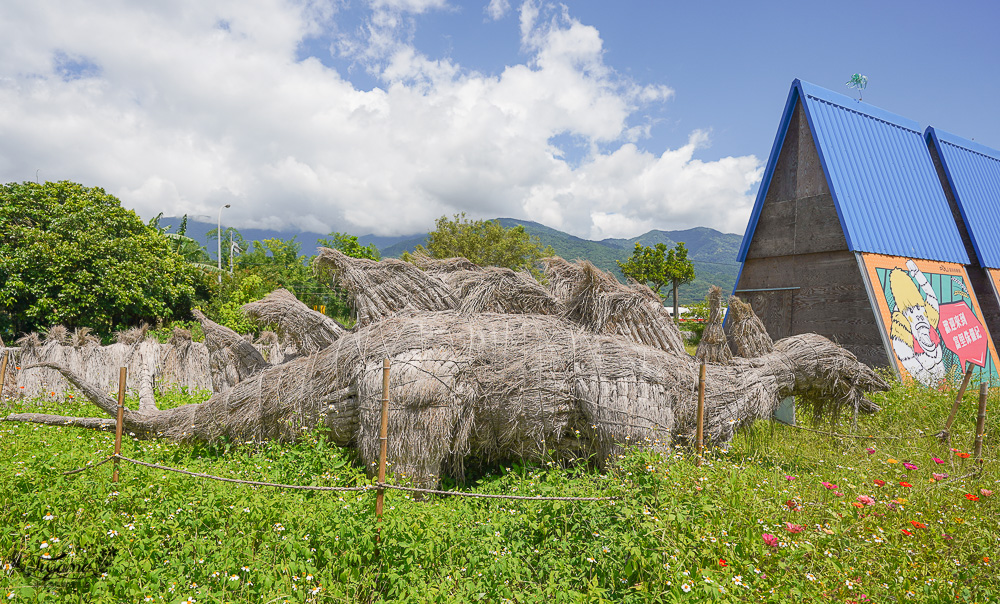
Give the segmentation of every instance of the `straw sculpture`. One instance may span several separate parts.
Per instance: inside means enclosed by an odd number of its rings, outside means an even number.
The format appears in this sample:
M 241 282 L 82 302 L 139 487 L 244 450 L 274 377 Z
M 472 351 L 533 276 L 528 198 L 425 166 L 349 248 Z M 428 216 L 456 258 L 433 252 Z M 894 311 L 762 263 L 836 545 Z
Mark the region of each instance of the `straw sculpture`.
M 238 384 L 245 379 L 258 373 L 270 366 L 253 344 L 227 327 L 220 325 L 209 319 L 200 311 L 196 309 L 191 313 L 200 322 L 205 335 L 205 342 L 208 352 L 213 392 L 222 392 Z
M 355 446 L 367 468 L 377 458 L 382 359 L 391 359 L 389 438 L 389 459 L 395 472 L 425 486 L 436 484 L 443 471 L 461 477 L 466 460 L 561 457 L 603 459 L 629 442 L 658 447 L 689 439 L 694 431 L 698 367 L 692 358 L 637 344 L 625 338 L 591 333 L 560 317 L 543 315 L 405 311 L 349 333 L 320 352 L 268 368 L 201 403 L 163 411 L 150 408 L 125 411 L 125 429 L 140 436 L 211 441 L 225 437 L 243 442 L 295 438 L 305 429 L 326 425 L 337 444 Z M 708 442 L 725 443 L 743 423 L 770 416 L 782 398 L 797 394 L 821 394 L 834 404 L 857 408 L 866 392 L 888 388 L 877 375 L 845 351 L 819 335 L 809 334 L 783 339 L 768 356 L 709 366 L 706 381 L 706 431 Z M 41 365 L 59 372 L 111 417 L 116 401 L 68 367 L 53 362 Z M 93 426 L 97 420 L 50 416 L 10 415 L 6 420 Z
M 417 252 L 410 257 L 410 261 L 426 273 L 440 279 L 454 295 L 458 293 L 466 280 L 482 275 L 487 269 L 475 264 L 464 257 L 457 257 L 445 259 L 432 258 L 423 252 Z
M 552 315 L 562 313 L 562 307 L 549 291 L 526 272 L 516 272 L 508 268 L 490 267 L 474 272 L 468 271 L 468 276 L 460 285 L 458 296 L 461 300 L 460 311 L 465 314 L 476 314 L 486 312 L 518 314 L 529 314 Z
M 81 327 L 73 330 L 70 340 L 71 340 L 70 344 L 74 347 L 95 346 L 99 346 L 101 343 L 101 339 L 91 334 L 91 328 L 87 327 Z
M 365 326 L 378 321 L 408 307 L 420 310 L 447 310 L 457 308 L 459 303 L 446 285 L 437 278 L 422 271 L 414 265 L 400 260 L 390 259 L 379 261 L 352 258 L 337 250 L 326 248 L 320 248 L 315 262 L 318 269 L 330 271 L 336 285 L 342 287 L 347 291 L 349 304 L 355 312 L 358 325 Z
M 708 295 L 709 303 L 709 319 L 704 330 L 695 355 L 696 361 L 703 361 L 707 363 L 726 364 L 730 363 L 733 357 L 729 347 L 723 326 L 724 316 L 721 303 L 722 297 L 721 288 L 714 286 L 710 290 Z
M 560 257 L 549 257 L 540 260 L 550 291 L 556 299 L 564 302 L 570 299 L 574 291 L 583 280 L 582 267 L 572 263 Z
M 587 261 L 579 261 L 573 270 L 559 263 L 546 262 L 547 272 L 551 266 L 557 268 L 550 276 L 550 282 L 555 281 L 554 291 L 563 293 L 566 297 L 562 299 L 566 309 L 564 317 L 593 333 L 622 336 L 634 342 L 679 355 L 685 354 L 681 335 L 659 297 L 646 286 L 634 283 L 630 286 L 623 285 L 609 273 L 602 271 Z
M 71 343 L 71 336 L 69 331 L 64 325 L 52 325 L 45 333 L 44 340 L 45 344 L 56 344 L 67 345 Z
M 753 311 L 751 305 L 743 301 L 736 296 L 730 296 L 726 323 L 728 328 L 730 339 L 735 347 L 737 355 L 744 358 L 756 358 L 772 352 L 774 347 L 774 342 L 768 334 L 763 323 Z
M 261 300 L 243 305 L 241 309 L 243 314 L 263 325 L 273 325 L 283 339 L 287 339 L 295 348 L 299 354 L 307 355 L 325 348 L 347 333 L 347 329 L 334 320 L 319 312 L 310 309 L 287 290 L 282 288 L 274 291 Z M 276 340 L 268 344 L 277 344 Z

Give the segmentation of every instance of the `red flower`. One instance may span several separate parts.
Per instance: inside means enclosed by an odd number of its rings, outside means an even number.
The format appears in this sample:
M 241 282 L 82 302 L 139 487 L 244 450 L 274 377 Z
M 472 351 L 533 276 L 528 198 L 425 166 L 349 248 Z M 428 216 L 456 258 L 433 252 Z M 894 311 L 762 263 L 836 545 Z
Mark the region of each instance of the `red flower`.
M 883 480 L 879 479 L 875 479 L 874 482 L 875 485 L 880 487 L 885 485 L 887 483 Z
M 920 522 L 916 521 L 910 521 L 910 522 L 915 528 L 919 528 L 924 529 L 922 528 L 927 528 L 926 525 Z
M 726 560 L 720 558 L 718 562 L 720 566 L 724 567 L 728 566 L 728 564 Z
M 970 457 L 970 453 L 959 452 L 955 454 L 957 455 L 956 456 L 963 459 L 966 459 Z
M 965 494 L 965 496 L 968 500 L 973 501 L 978 501 L 979 497 L 973 494 Z
M 900 486 L 903 487 L 909 488 L 913 485 L 907 482 L 904 481 L 899 483 Z
M 906 529 L 901 529 L 901 532 L 906 535 L 911 536 L 912 536 L 912 533 Z
M 802 509 L 795 500 L 791 499 L 785 502 L 785 506 L 789 508 L 789 509 L 793 511 L 798 511 Z

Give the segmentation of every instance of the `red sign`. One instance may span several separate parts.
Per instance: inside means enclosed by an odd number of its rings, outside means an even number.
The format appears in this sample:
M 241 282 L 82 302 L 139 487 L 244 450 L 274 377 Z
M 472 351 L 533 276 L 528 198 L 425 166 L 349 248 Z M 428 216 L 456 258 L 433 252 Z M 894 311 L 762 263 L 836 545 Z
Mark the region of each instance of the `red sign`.
M 938 328 L 943 344 L 958 356 L 963 369 L 969 362 L 981 367 L 985 367 L 988 350 L 988 332 L 973 311 L 963 302 L 959 301 L 940 305 L 940 314 Z

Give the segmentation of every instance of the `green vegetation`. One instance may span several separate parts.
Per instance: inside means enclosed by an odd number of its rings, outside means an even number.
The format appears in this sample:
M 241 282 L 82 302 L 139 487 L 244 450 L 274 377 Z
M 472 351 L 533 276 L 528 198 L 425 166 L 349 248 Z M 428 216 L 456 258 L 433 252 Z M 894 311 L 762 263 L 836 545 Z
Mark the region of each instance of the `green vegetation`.
M 688 258 L 688 251 L 682 241 L 673 248 L 668 250 L 666 244 L 660 242 L 653 247 L 646 246 L 636 243 L 631 257 L 627 260 L 617 262 L 622 274 L 638 282 L 649 285 L 662 298 L 666 297 L 659 290 L 669 283 L 672 287 L 673 314 L 675 320 L 679 319 L 678 286 L 695 280 L 695 271 L 692 263 Z
M 413 254 L 423 253 L 433 258 L 463 257 L 478 265 L 506 267 L 515 270 L 528 270 L 538 275 L 536 264 L 539 259 L 553 254 L 553 249 L 542 246 L 538 238 L 529 235 L 522 226 L 507 228 L 501 225 L 499 221 L 468 220 L 463 213 L 450 219 L 445 215 L 436 220 L 436 229 L 428 234 L 427 247 L 417 245 Z M 403 260 L 407 259 L 409 255 L 404 253 Z
M 988 443 L 984 472 L 972 476 L 973 459 L 962 459 L 972 444 L 975 416 L 974 393 L 967 394 L 952 436 L 957 455 L 930 435 L 943 425 L 955 393 L 896 384 L 891 392 L 874 397 L 884 411 L 860 418 L 854 432 L 906 438 L 869 440 L 831 437 L 764 421 L 740 432 L 729 451 L 713 450 L 699 468 L 686 448 L 663 454 L 629 449 L 602 471 L 581 464 L 574 466 L 509 464 L 483 469 L 465 489 L 506 495 L 619 496 L 616 502 L 533 502 L 432 497 L 422 502 L 394 490 L 387 493 L 380 542 L 376 540 L 373 493 L 320 493 L 231 485 L 123 463 L 120 484 L 110 483 L 111 466 L 67 477 L 61 472 L 98 461 L 112 451 L 114 434 L 27 424 L 0 424 L 0 590 L 4 602 L 364 602 L 991 602 L 1000 598 L 996 556 L 1000 535 L 998 449 Z M 192 446 L 125 438 L 124 456 L 226 477 L 300 484 L 351 486 L 369 484 L 350 451 L 330 446 L 320 431 L 292 444 Z M 95 409 L 76 398 L 11 403 L 11 410 L 93 415 Z M 839 425 L 822 424 L 820 430 L 851 431 L 850 418 Z M 198 398 L 173 393 L 171 407 Z M 1000 428 L 995 416 L 988 419 L 987 434 Z
M 68 182 L 0 184 L 0 333 L 9 336 L 61 323 L 69 327 L 89 327 L 104 335 L 114 326 L 184 318 L 206 286 L 201 272 L 189 265 L 175 250 L 173 244 L 156 228 L 146 225 L 133 211 L 122 208 L 119 200 L 102 190 Z

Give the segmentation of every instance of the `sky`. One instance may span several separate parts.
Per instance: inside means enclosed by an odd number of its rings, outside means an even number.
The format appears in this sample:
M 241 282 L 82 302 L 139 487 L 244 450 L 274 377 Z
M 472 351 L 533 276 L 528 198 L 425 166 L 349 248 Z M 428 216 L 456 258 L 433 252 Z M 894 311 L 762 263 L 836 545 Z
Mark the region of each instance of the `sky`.
M 103 188 L 143 217 L 187 215 L 213 223 L 220 214 L 228 226 L 391 236 L 427 232 L 442 215 L 533 220 L 587 239 L 637 236 L 651 229 L 674 230 L 702 226 L 743 234 L 791 83 L 796 77 L 844 94 L 857 94 L 844 85 L 857 72 L 869 77 L 864 101 L 917 121 L 1000 149 L 1000 120 L 997 116 L 1000 4 L 991 0 L 958 2 L 842 0 L 835 3 L 641 0 L 526 0 L 173 0 L 164 3 L 121 0 L 14 0 L 0 6 L 0 182 L 69 180 Z

